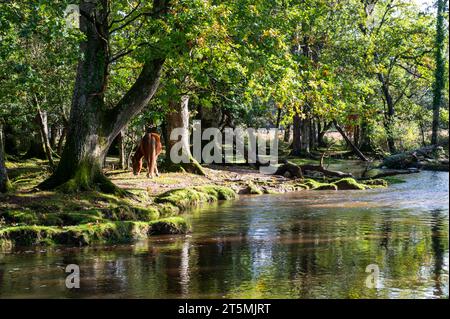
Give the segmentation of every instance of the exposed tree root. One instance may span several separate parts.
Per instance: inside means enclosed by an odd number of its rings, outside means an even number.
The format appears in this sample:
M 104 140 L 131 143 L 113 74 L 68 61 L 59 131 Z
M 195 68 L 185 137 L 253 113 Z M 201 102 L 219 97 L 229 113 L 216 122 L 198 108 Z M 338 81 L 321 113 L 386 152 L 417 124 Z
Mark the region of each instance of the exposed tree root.
M 167 160 L 164 160 L 162 167 L 165 171 L 170 172 L 186 172 L 203 176 L 206 176 L 206 173 L 200 163 L 192 157 L 190 157 L 190 159 L 189 163 L 173 163 Z

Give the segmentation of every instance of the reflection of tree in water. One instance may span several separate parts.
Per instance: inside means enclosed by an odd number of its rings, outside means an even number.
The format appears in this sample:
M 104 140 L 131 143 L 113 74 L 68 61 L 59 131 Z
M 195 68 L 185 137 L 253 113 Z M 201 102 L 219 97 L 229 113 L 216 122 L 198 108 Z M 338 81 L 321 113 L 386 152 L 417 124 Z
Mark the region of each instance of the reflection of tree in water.
M 444 223 L 445 217 L 441 209 L 436 209 L 431 212 L 432 220 L 431 232 L 432 249 L 434 260 L 434 267 L 433 271 L 435 283 L 435 295 L 442 296 L 443 290 L 442 292 L 441 274 L 443 269 L 444 261 L 444 255 L 445 249 L 442 240 L 444 236 L 444 231 L 445 227 Z

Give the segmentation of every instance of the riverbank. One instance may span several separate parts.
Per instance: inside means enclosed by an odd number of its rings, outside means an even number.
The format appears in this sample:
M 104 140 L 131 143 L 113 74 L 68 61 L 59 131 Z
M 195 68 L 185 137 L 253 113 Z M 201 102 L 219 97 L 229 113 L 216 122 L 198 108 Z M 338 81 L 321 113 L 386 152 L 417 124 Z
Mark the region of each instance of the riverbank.
M 232 200 L 243 194 L 247 195 L 274 194 L 310 190 L 363 190 L 388 186 L 388 181 L 381 179 L 359 182 L 351 178 L 305 178 L 291 179 L 281 176 L 264 175 L 253 169 L 246 167 L 228 166 L 210 166 L 205 169 L 206 175 L 202 176 L 185 173 L 164 173 L 159 177 L 150 180 L 143 175 L 135 176 L 129 171 L 118 170 L 106 171 L 107 175 L 115 184 L 128 192 L 130 196 L 120 197 L 95 191 L 68 194 L 56 191 L 39 191 L 34 188 L 49 175 L 45 161 L 30 160 L 18 162 L 7 162 L 15 192 L 10 194 L 0 195 L 0 246 L 7 249 L 14 246 L 55 245 L 81 246 L 96 243 L 117 243 L 128 242 L 159 234 L 184 234 L 192 230 L 184 214 L 192 207 L 222 200 Z

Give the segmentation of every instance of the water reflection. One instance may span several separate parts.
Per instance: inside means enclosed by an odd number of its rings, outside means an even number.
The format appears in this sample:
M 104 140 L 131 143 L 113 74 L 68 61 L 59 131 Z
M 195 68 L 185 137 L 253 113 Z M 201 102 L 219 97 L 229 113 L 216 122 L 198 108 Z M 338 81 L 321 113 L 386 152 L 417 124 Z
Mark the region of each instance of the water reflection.
M 21 251 L 0 255 L 0 297 L 60 297 L 217 298 L 259 297 L 268 298 L 436 298 L 448 296 L 448 174 L 426 172 L 408 177 L 408 183 L 395 185 L 388 190 L 327 192 L 305 192 L 280 196 L 271 195 L 245 198 L 233 203 L 226 203 L 196 211 L 192 217 L 194 234 L 186 236 L 162 236 L 132 245 L 25 251 Z M 65 265 L 74 263 L 81 266 L 81 290 L 69 290 L 64 287 Z M 377 264 L 380 269 L 380 289 L 368 289 L 365 284 L 367 274 L 365 270 L 368 264 Z

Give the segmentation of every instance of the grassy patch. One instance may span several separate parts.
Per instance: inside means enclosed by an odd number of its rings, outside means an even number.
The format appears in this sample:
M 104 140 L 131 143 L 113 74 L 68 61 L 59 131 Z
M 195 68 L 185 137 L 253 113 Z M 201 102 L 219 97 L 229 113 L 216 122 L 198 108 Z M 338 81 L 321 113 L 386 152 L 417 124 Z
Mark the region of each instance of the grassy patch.
M 184 234 L 190 231 L 191 228 L 190 225 L 185 218 L 179 216 L 177 217 L 170 217 L 162 219 L 149 223 L 150 225 L 149 234 Z
M 337 186 L 331 183 L 322 183 L 312 179 L 307 179 L 300 185 L 304 185 L 308 187 L 308 189 L 315 190 L 336 190 L 338 189 Z
M 332 183 L 335 185 L 336 185 L 338 190 L 365 190 L 366 188 L 366 186 L 364 184 L 358 183 L 355 179 L 351 178 L 344 178 Z
M 179 189 L 170 190 L 164 193 L 159 195 L 155 198 L 155 202 L 161 204 L 169 204 L 173 206 L 177 207 L 181 210 L 185 210 L 190 207 L 198 205 L 204 203 L 213 202 L 218 200 L 227 199 L 231 199 L 236 198 L 236 193 L 230 188 L 219 186 L 212 185 L 210 186 L 199 186 L 191 188 Z

